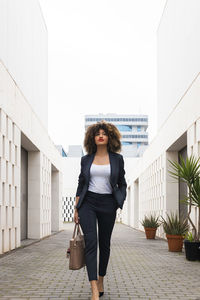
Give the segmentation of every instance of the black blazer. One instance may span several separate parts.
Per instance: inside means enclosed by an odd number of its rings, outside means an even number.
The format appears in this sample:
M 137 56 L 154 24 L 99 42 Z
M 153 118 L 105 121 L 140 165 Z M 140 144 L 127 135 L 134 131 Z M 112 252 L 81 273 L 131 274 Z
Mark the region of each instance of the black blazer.
M 123 196 L 123 202 L 125 201 L 126 197 L 126 192 L 127 184 L 124 175 L 125 175 L 124 164 L 124 160 L 122 155 L 121 154 L 109 151 L 109 157 L 111 168 L 111 174 L 110 179 L 112 188 L 113 190 L 113 187 L 120 189 L 121 193 Z M 81 157 L 81 171 L 78 180 L 78 185 L 76 193 L 76 196 L 79 196 L 79 200 L 77 206 L 77 210 L 79 209 L 89 186 L 90 174 L 90 168 L 92 163 L 94 159 L 95 153 L 91 153 L 93 154 L 87 154 Z M 122 209 L 123 204 L 119 206 Z

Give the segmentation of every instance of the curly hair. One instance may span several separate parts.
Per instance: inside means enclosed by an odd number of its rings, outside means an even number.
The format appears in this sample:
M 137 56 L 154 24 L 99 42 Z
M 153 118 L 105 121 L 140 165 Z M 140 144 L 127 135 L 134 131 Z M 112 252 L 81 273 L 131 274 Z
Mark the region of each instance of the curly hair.
M 111 123 L 106 122 L 105 120 L 102 120 L 98 122 L 89 126 L 88 127 L 85 133 L 84 143 L 84 147 L 87 153 L 90 154 L 95 153 L 97 149 L 97 146 L 95 142 L 95 135 L 100 131 L 98 130 L 103 129 L 108 137 L 108 139 L 107 150 L 111 152 L 121 152 L 121 142 L 120 140 L 122 136 L 116 126 Z

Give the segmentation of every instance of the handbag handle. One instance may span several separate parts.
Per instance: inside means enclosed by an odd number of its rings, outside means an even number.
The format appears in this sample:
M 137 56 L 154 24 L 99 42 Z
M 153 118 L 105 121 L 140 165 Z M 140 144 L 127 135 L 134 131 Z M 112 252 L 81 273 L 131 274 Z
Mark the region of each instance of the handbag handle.
M 76 227 L 77 229 L 77 236 L 79 232 L 81 236 L 80 225 L 79 223 L 75 223 L 75 225 L 72 239 L 74 239 L 75 235 Z M 75 239 L 74 246 L 76 246 L 76 241 Z
M 75 236 L 75 233 L 77 227 L 77 236 L 79 231 L 79 233 L 81 233 L 80 228 L 80 224 L 79 223 L 75 223 L 74 231 L 73 234 L 72 238 L 76 237 Z

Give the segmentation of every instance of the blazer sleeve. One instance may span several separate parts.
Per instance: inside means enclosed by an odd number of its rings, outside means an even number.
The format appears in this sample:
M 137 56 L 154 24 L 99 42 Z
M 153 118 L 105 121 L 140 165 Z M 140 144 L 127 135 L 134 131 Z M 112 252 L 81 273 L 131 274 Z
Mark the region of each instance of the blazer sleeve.
M 81 169 L 78 179 L 78 186 L 76 192 L 76 197 L 80 195 L 84 185 L 85 180 L 83 174 L 83 157 L 81 157 Z
M 125 176 L 124 164 L 124 160 L 122 155 L 120 155 L 120 171 L 119 176 L 118 185 L 121 191 L 124 196 L 124 200 L 125 199 L 127 194 L 126 190 L 127 188 L 127 184 L 124 174 Z

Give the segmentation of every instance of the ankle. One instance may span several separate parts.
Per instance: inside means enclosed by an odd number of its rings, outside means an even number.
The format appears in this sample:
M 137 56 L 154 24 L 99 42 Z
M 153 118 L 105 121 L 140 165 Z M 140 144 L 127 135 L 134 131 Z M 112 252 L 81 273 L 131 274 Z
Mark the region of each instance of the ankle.
M 98 281 L 99 282 L 103 283 L 104 277 L 105 276 L 99 276 Z
M 99 281 L 97 282 L 98 286 L 103 286 L 103 281 Z
M 98 295 L 96 296 L 92 295 L 92 296 L 91 300 L 99 300 L 99 296 Z
M 91 300 L 99 300 L 99 293 L 97 294 L 92 294 Z
M 92 300 L 98 300 L 99 298 L 99 291 L 95 291 L 95 292 L 92 291 L 91 297 L 92 295 Z
M 97 286 L 98 282 L 97 280 L 92 280 L 91 282 L 90 280 L 91 286 L 91 290 L 94 292 L 98 290 L 98 284 Z

